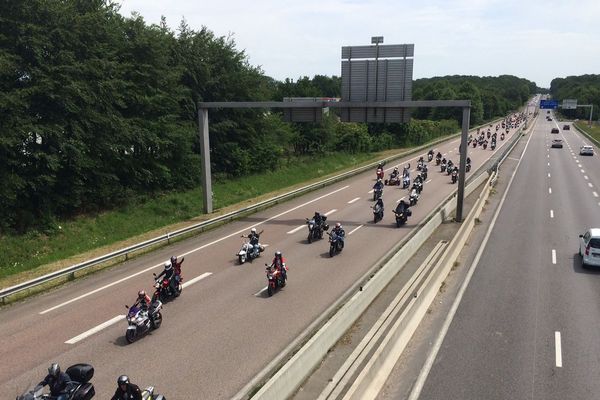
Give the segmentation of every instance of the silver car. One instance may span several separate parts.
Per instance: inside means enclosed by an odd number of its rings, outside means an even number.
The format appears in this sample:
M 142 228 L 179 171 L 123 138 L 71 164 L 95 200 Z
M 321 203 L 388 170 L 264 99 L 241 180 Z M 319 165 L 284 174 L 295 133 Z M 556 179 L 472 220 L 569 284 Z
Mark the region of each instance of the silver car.
M 593 147 L 589 145 L 585 145 L 580 147 L 580 155 L 589 155 L 593 156 L 594 152 Z
M 600 266 L 600 228 L 592 228 L 587 230 L 583 235 L 579 235 L 580 241 L 579 250 L 579 254 L 582 258 L 582 267 L 584 268 L 587 266 Z

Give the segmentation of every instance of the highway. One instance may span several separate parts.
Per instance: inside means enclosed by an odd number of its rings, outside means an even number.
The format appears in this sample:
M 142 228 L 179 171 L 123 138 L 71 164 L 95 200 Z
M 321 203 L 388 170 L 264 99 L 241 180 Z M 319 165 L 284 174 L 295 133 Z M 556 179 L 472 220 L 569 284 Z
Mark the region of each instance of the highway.
M 208 398 L 222 399 L 231 397 L 276 356 L 314 320 L 435 207 L 456 186 L 431 163 L 428 180 L 419 203 L 406 227 L 396 228 L 392 208 L 409 193 L 397 187 L 385 187 L 386 213 L 383 222 L 372 223 L 371 203 L 375 171 L 365 173 L 133 260 L 0 310 L 0 360 L 0 390 L 11 397 L 42 378 L 51 362 L 58 361 L 63 368 L 77 362 L 91 363 L 97 369 L 93 382 L 101 399 L 114 391 L 116 378 L 125 372 L 139 386 L 154 385 L 169 398 L 186 399 Z M 158 273 L 170 255 L 185 255 L 183 275 L 186 286 L 181 297 L 164 306 L 162 327 L 130 346 L 124 341 L 126 305 L 133 302 L 139 289 L 152 292 L 152 272 Z M 304 222 L 317 210 L 328 215 L 330 224 L 340 221 L 348 234 L 346 247 L 340 255 L 330 259 L 327 240 L 307 244 Z M 269 299 L 265 292 L 266 280 L 263 263 L 269 262 L 277 249 L 282 250 L 290 268 L 288 285 Z M 252 226 L 264 231 L 260 241 L 268 246 L 266 252 L 256 261 L 239 266 L 235 255 L 241 246 L 241 233 L 247 234 Z M 469 151 L 474 170 L 495 153 L 479 147 Z M 435 148 L 457 162 L 458 138 Z M 420 154 L 398 162 L 401 167 L 409 161 L 413 169 Z M 514 135 L 514 128 L 496 150 L 500 150 Z M 386 165 L 386 177 L 395 165 Z
M 596 335 L 600 320 L 600 269 L 582 269 L 578 249 L 578 235 L 590 227 L 600 227 L 600 161 L 597 153 L 592 157 L 579 156 L 579 147 L 590 142 L 574 130 L 562 130 L 564 123 L 546 121 L 546 111 L 541 109 L 536 126 L 476 268 L 420 393 L 420 399 L 597 399 L 600 392 L 600 343 Z M 383 399 L 407 398 L 406 392 L 399 391 L 379 397 Z M 551 140 L 562 137 L 565 148 L 550 148 Z M 559 127 L 560 134 L 550 134 L 552 127 Z M 392 373 L 387 382 L 401 379 Z

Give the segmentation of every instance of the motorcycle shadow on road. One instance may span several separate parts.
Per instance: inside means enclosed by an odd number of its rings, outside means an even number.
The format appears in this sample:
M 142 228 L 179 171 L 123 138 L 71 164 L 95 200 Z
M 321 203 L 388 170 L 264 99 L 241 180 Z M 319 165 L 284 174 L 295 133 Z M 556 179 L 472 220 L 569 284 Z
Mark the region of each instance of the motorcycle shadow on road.
M 600 267 L 594 266 L 586 266 L 584 269 L 582 265 L 582 260 L 581 255 L 580 257 L 578 253 L 574 253 L 572 259 L 572 267 L 574 271 L 574 272 L 583 274 L 592 275 L 596 275 L 600 277 Z

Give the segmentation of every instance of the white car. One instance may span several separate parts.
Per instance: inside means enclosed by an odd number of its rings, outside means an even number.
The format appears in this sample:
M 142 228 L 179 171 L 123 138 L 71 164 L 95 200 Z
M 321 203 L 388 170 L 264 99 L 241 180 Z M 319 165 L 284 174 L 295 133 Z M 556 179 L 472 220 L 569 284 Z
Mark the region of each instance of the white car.
M 589 145 L 585 145 L 580 147 L 580 155 L 589 155 L 593 156 L 594 152 L 593 147 Z
M 600 266 L 600 228 L 592 228 L 587 230 L 584 234 L 580 235 L 579 255 L 582 257 L 582 267 L 584 268 L 587 266 Z

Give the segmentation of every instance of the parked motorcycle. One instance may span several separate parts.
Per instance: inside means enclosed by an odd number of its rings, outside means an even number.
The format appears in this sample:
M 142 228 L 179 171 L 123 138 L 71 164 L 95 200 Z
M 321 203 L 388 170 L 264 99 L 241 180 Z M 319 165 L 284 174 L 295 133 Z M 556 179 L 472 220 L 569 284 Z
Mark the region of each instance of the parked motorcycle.
M 155 300 L 150 305 L 148 311 L 142 311 L 139 307 L 133 306 L 124 306 L 128 309 L 128 313 L 126 319 L 128 323 L 128 327 L 126 333 L 126 339 L 128 343 L 131 343 L 149 332 L 150 330 L 159 328 L 162 322 L 162 313 L 161 315 L 162 303 L 160 300 Z
M 155 393 L 155 389 L 153 386 L 149 386 L 142 391 L 142 400 L 166 400 L 166 398 L 162 395 L 161 394 Z
M 342 238 L 333 231 L 329 234 L 330 249 L 329 252 L 330 257 L 333 257 L 336 253 L 340 253 L 343 250 L 344 244 L 343 238 Z
M 456 168 L 452 173 L 451 178 L 453 184 L 457 182 L 458 178 L 458 172 Z
M 384 213 L 384 207 L 378 203 L 375 204 L 375 205 L 371 207 L 373 210 L 374 219 L 374 223 L 376 223 L 381 220 L 383 219 Z
M 284 276 L 280 270 L 273 267 L 268 264 L 265 264 L 266 268 L 266 273 L 268 281 L 267 292 L 269 297 L 271 297 L 275 291 L 279 288 L 285 287 L 287 278 L 287 274 Z M 287 272 L 287 265 L 284 262 L 283 267 Z
M 259 243 L 258 246 L 258 250 L 257 254 L 254 250 L 254 247 L 249 240 L 244 240 L 240 251 L 236 254 L 238 258 L 239 264 L 243 264 L 247 261 L 252 261 L 260 255 L 266 248 Z M 243 235 L 242 238 L 246 238 Z
M 308 219 L 307 217 L 306 222 L 309 230 L 307 239 L 310 244 L 315 239 L 322 239 L 324 230 L 327 231 L 329 227 L 325 222 L 328 216 L 321 216 L 322 220 L 322 224 L 319 226 L 316 224 L 314 218 Z
M 172 284 L 170 280 L 163 276 L 162 278 L 157 278 L 157 276 L 154 272 L 155 285 L 154 283 L 155 290 L 153 295 L 152 300 L 153 301 L 159 300 L 163 302 L 167 301 L 171 299 L 179 297 L 181 293 L 183 288 L 180 281 L 174 283 L 175 288 L 171 287 Z M 175 275 L 174 273 L 171 279 L 175 279 Z
M 88 364 L 76 364 L 71 366 L 65 371 L 69 376 L 71 380 L 67 384 L 66 390 L 67 400 L 91 400 L 95 395 L 95 389 L 92 383 L 88 382 L 92 379 L 94 372 L 94 367 Z M 35 386 L 23 394 L 16 397 L 16 400 L 39 400 L 54 399 L 56 398 L 44 393 L 44 386 Z

